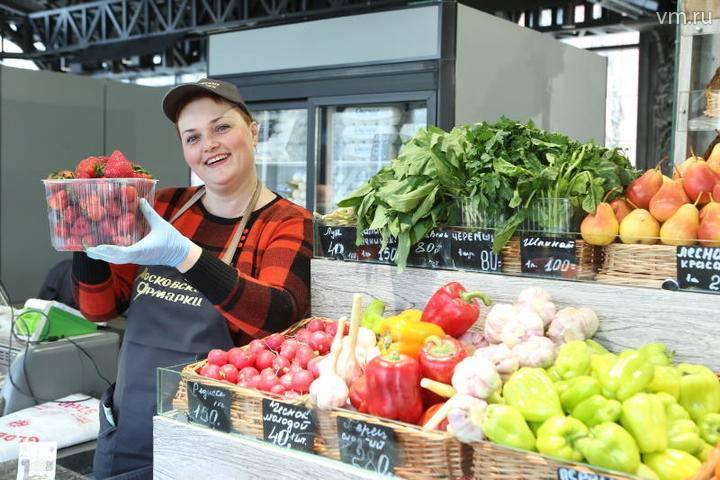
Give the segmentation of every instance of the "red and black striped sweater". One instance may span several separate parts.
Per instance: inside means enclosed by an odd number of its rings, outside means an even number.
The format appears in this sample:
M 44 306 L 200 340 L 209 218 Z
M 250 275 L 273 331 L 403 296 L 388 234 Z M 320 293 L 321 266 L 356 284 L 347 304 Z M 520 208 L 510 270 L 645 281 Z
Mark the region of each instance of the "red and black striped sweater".
M 239 219 L 227 219 L 213 215 L 206 210 L 201 202 L 197 202 L 174 222 L 173 226 L 203 249 L 200 259 L 184 276 L 188 284 L 204 294 L 227 320 L 229 329 L 237 345 L 283 330 L 304 317 L 309 312 L 310 300 L 309 277 L 312 252 L 312 217 L 308 211 L 282 198 L 277 198 L 252 214 L 230 266 L 221 261 L 220 257 L 231 240 Z M 133 264 L 115 265 L 91 259 L 83 253 L 76 253 L 73 260 L 73 277 L 74 293 L 80 309 L 87 318 L 94 321 L 109 320 L 124 312 L 130 303 L 131 292 L 139 267 Z M 154 209 L 168 221 L 195 192 L 198 187 L 163 189 L 157 193 Z

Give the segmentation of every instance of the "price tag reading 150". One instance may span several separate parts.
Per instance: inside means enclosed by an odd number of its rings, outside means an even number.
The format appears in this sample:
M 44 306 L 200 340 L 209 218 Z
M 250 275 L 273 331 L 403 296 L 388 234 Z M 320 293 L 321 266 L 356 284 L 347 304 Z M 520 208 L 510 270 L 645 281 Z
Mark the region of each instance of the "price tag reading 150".
M 188 414 L 189 420 L 195 423 L 201 424 L 220 431 L 229 432 L 231 428 L 230 415 L 231 393 L 226 389 L 214 386 L 210 386 L 195 382 L 188 382 L 188 405 L 189 409 Z

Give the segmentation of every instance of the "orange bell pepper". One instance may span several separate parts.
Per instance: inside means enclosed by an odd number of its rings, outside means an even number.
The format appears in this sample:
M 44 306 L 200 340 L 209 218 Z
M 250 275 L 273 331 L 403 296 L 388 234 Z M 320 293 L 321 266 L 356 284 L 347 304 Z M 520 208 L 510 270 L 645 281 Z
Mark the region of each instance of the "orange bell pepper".
M 406 310 L 397 315 L 383 319 L 380 328 L 380 334 L 385 351 L 390 352 L 396 352 L 417 358 L 424 343 L 427 338 L 434 335 L 442 338 L 445 334 L 441 327 L 433 323 L 421 321 L 422 311 L 418 310 Z

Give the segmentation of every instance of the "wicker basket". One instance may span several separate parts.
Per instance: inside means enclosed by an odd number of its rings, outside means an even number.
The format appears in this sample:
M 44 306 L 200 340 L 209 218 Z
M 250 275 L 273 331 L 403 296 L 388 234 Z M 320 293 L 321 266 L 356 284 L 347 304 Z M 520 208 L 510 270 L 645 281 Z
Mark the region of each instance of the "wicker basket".
M 615 243 L 602 248 L 601 256 L 601 265 L 595 280 L 601 282 L 615 284 L 659 288 L 666 279 L 675 279 L 677 275 L 676 247 L 665 245 L 648 245 Z
M 720 117 L 720 91 L 716 90 L 711 90 L 709 89 L 705 91 L 706 101 L 706 108 L 704 112 L 705 116 L 715 118 Z
M 396 477 L 418 479 L 455 479 L 465 476 L 470 470 L 472 451 L 470 446 L 458 442 L 450 433 L 438 431 L 427 431 L 417 426 L 342 409 L 317 410 L 318 428 L 319 436 L 323 438 L 325 448 L 320 453 L 324 456 L 339 460 L 340 454 L 337 421 L 338 417 L 361 421 L 390 428 L 394 431 L 397 450 L 394 473 Z
M 202 376 L 197 373 L 207 361 L 203 360 L 184 367 L 181 373 L 181 381 L 173 401 L 173 408 L 182 413 L 188 412 L 187 385 L 190 381 L 216 387 L 220 387 L 230 391 L 232 395 L 230 411 L 231 430 L 263 440 L 263 424 L 262 403 L 263 399 L 269 399 L 295 405 L 306 404 L 309 397 L 304 395 L 292 400 L 287 399 L 282 396 L 253 389 L 241 387 Z M 297 323 L 282 333 L 286 335 L 290 335 L 302 328 L 313 319 L 318 318 L 327 322 L 332 320 L 322 317 L 312 317 Z M 323 450 L 322 439 L 316 436 L 315 443 L 316 451 Z
M 598 247 L 589 244 L 579 239 L 576 242 L 577 276 L 572 279 L 583 280 L 591 280 L 595 278 L 600 259 Z M 522 274 L 521 265 L 520 239 L 514 236 L 505 246 L 502 250 L 502 272 L 512 274 Z

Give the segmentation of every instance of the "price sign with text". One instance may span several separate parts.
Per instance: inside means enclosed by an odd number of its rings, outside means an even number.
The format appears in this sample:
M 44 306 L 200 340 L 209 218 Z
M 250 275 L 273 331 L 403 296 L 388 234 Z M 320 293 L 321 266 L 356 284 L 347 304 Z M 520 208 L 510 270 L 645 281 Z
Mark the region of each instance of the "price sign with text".
M 319 226 L 318 230 L 320 249 L 320 256 L 327 258 L 331 258 L 341 260 L 353 260 L 357 258 L 355 242 L 356 240 L 356 229 L 353 227 Z
M 720 293 L 720 247 L 684 246 L 679 246 L 676 251 L 678 283 L 681 289 L 689 289 L 700 290 L 713 293 Z
M 388 427 L 341 417 L 337 417 L 337 427 L 341 460 L 348 464 L 368 470 L 381 475 L 393 475 L 396 458 L 396 448 L 394 431 Z
M 298 405 L 292 405 L 268 399 L 263 399 L 263 434 L 264 440 L 277 446 L 309 452 L 313 452 L 316 428 L 315 417 L 311 409 Z
M 207 426 L 214 429 L 225 432 L 230 432 L 231 428 L 230 415 L 231 393 L 227 390 L 223 388 L 201 384 L 196 382 L 188 382 L 188 416 L 190 421 Z
M 559 236 L 539 236 L 523 235 L 520 240 L 521 273 L 539 274 L 537 275 L 567 278 L 577 278 L 577 270 L 576 242 L 574 238 Z
M 492 272 L 500 272 L 502 268 L 502 256 L 493 252 L 492 248 L 494 237 L 494 233 L 487 231 L 477 231 L 453 230 L 451 233 L 451 242 L 452 260 L 455 268 L 475 271 Z
M 597 474 L 593 472 L 582 471 L 567 467 L 559 467 L 557 470 L 557 480 L 611 480 L 610 478 L 602 475 Z
M 411 246 L 406 265 L 427 268 L 446 268 L 451 265 L 450 250 L 451 232 L 447 230 L 433 229 L 423 238 L 415 244 Z

